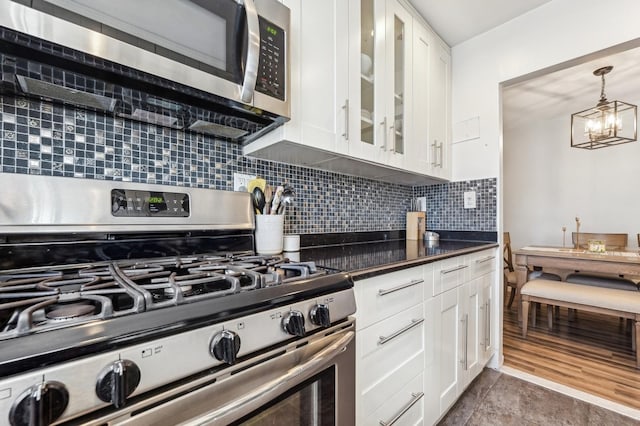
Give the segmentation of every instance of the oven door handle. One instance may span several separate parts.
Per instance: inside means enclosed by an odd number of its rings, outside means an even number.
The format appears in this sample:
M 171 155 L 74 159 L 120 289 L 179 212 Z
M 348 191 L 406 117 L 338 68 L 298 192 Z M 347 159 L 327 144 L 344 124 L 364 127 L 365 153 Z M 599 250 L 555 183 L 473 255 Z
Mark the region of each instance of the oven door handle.
M 244 0 L 244 7 L 246 12 L 248 35 L 247 58 L 246 62 L 245 73 L 240 95 L 241 101 L 247 103 L 251 103 L 253 98 L 256 84 L 259 63 L 260 47 L 260 34 L 258 14 L 255 5 L 254 0 Z
M 302 376 L 311 376 L 326 366 L 328 361 L 346 350 L 347 345 L 352 341 L 355 335 L 354 331 L 348 331 L 340 338 L 318 352 L 306 362 L 289 369 L 284 375 L 257 388 L 253 391 L 213 411 L 207 413 L 196 419 L 181 423 L 181 426 L 200 426 L 222 424 L 226 424 L 231 420 L 240 418 L 252 412 L 275 398 L 285 391 L 290 387 L 289 383 Z

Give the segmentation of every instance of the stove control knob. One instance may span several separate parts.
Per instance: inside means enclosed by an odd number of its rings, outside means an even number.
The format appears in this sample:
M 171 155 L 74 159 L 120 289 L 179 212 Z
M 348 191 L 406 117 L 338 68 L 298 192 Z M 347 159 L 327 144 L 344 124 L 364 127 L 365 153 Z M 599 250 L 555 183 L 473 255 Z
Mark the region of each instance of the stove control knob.
M 310 318 L 312 323 L 319 326 L 327 328 L 331 325 L 329 306 L 325 304 L 317 304 L 311 309 L 310 314 Z
M 137 387 L 141 378 L 140 368 L 133 362 L 128 360 L 119 360 L 106 367 L 100 374 L 96 386 L 96 394 L 102 401 L 110 403 L 116 408 L 124 407 L 127 397 L 131 395 Z
M 12 426 L 45 426 L 49 425 L 58 419 L 67 407 L 69 400 L 69 396 L 68 392 L 63 384 L 55 381 L 47 381 L 31 387 L 21 394 L 13 405 L 9 414 L 9 421 Z
M 241 339 L 237 334 L 229 330 L 224 330 L 215 335 L 210 344 L 210 353 L 217 359 L 231 365 L 235 364 L 241 344 Z
M 292 335 L 300 337 L 305 337 L 305 323 L 304 316 L 301 312 L 297 311 L 291 311 L 284 314 L 282 322 L 282 326 L 285 332 Z

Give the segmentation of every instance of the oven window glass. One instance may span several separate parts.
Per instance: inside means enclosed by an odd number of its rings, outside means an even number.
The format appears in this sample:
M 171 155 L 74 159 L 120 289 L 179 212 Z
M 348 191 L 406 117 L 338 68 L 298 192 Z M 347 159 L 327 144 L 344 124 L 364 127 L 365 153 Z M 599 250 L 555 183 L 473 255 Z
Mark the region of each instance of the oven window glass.
M 269 425 L 278 426 L 330 426 L 336 424 L 336 392 L 335 367 L 332 366 L 300 385 L 290 390 L 272 402 L 235 423 L 233 425 L 252 426 L 265 426 Z

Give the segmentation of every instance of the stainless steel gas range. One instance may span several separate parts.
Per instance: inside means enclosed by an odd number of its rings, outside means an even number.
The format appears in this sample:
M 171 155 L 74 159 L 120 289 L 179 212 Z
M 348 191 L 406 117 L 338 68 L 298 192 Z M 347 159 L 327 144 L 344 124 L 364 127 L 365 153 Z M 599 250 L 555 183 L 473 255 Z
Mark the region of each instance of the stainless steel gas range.
M 26 425 L 88 424 L 92 425 L 261 424 L 291 424 L 354 424 L 354 325 L 349 316 L 355 312 L 353 285 L 349 275 L 308 262 L 293 262 L 281 256 L 256 256 L 253 252 L 253 216 L 249 194 L 177 187 L 11 174 L 0 174 L 0 385 L 0 424 Z

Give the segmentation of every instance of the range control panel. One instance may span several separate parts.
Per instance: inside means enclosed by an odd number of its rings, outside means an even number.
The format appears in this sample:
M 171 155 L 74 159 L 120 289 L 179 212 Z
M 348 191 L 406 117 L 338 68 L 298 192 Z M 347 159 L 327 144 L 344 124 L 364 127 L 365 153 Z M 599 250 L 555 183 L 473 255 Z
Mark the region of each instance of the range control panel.
M 153 216 L 164 217 L 189 217 L 190 213 L 190 200 L 189 195 L 185 193 L 163 192 L 144 191 L 123 189 L 111 189 L 111 212 L 113 216 L 120 217 L 149 217 Z
M 256 88 L 257 91 L 263 93 L 281 100 L 285 100 L 285 62 L 285 34 L 284 30 L 261 17 L 259 18 L 260 34 L 260 55 Z

